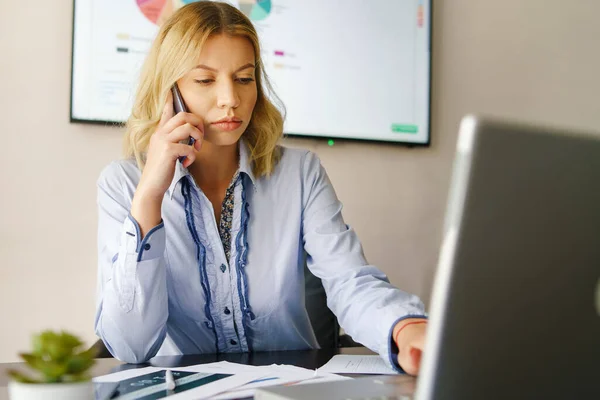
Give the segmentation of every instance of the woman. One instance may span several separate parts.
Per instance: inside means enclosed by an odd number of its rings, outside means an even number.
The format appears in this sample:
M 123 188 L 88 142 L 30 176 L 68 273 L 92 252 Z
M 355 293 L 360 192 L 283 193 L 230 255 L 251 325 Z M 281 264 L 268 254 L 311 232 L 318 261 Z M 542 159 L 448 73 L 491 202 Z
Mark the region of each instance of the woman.
M 340 203 L 317 157 L 309 152 L 279 147 L 283 126 L 282 115 L 266 96 L 268 82 L 262 65 L 257 35 L 250 21 L 236 8 L 221 2 L 196 2 L 179 9 L 161 28 L 144 65 L 125 141 L 128 159 L 110 164 L 98 179 L 99 227 L 99 279 L 96 331 L 115 358 L 137 364 L 157 355 L 299 349 L 318 348 L 304 304 L 304 262 L 323 282 L 330 306 L 345 330 L 357 341 L 380 353 L 387 362 L 411 374 L 417 374 L 426 327 L 423 306 L 419 299 L 392 287 L 384 274 L 366 262 L 356 233 L 343 222 Z M 174 115 L 171 88 L 176 82 L 189 111 Z M 189 136 L 196 140 L 194 145 L 187 145 Z

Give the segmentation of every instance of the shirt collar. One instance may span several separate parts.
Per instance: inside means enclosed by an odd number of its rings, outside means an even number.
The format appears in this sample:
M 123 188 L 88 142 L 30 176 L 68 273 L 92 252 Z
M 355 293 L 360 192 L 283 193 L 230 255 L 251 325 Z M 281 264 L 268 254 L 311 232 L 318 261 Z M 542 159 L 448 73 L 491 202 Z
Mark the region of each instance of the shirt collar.
M 256 180 L 252 170 L 252 164 L 250 158 L 250 150 L 244 140 L 240 140 L 238 146 L 240 158 L 239 163 L 239 172 L 247 175 L 254 186 L 256 185 Z M 174 193 L 180 181 L 187 176 L 190 175 L 188 169 L 183 167 L 182 163 L 178 160 L 176 163 L 175 171 L 173 179 L 167 191 L 169 198 L 172 199 Z
M 174 175 L 173 179 L 167 191 L 168 194 L 170 199 L 172 199 L 174 193 L 179 182 L 184 178 L 190 174 L 187 168 L 184 168 L 181 162 L 178 160 L 176 163 Z
M 256 179 L 253 173 L 252 167 L 252 163 L 250 159 L 251 154 L 247 144 L 243 139 L 239 141 L 239 152 L 240 156 L 239 167 L 240 172 L 246 174 L 250 179 L 253 185 L 256 186 Z

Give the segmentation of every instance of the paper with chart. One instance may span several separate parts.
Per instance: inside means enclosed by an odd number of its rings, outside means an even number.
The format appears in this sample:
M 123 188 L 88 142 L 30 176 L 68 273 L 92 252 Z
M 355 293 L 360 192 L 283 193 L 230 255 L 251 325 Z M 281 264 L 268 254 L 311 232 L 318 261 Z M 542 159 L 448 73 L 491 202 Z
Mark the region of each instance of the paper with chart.
M 263 387 L 281 385 L 303 384 L 350 379 L 334 374 L 307 369 L 290 365 L 281 365 L 253 366 L 222 361 L 213 363 L 181 367 L 171 369 L 178 386 L 171 392 L 166 391 L 165 368 L 157 367 L 134 368 L 94 378 L 97 392 L 97 400 L 112 398 L 123 400 L 132 399 L 149 400 L 167 397 L 175 399 L 198 399 L 210 397 L 216 399 L 236 399 L 253 396 L 255 389 Z M 110 397 L 114 389 L 118 390 L 117 397 Z
M 151 400 L 167 397 L 178 400 L 207 398 L 242 386 L 248 383 L 262 378 L 265 372 L 260 370 L 248 371 L 232 374 L 213 372 L 198 372 L 185 368 L 177 368 L 171 369 L 176 385 L 175 390 L 168 390 L 165 377 L 165 368 L 153 367 L 132 369 L 107 375 L 93 379 L 96 391 L 96 400 L 103 400 L 107 398 L 122 400 Z

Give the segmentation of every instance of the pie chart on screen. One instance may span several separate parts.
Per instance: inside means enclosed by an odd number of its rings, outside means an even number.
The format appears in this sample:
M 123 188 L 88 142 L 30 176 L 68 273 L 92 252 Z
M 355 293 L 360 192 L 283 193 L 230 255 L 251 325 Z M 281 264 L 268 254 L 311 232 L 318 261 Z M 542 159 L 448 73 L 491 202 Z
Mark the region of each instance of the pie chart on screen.
M 144 16 L 153 23 L 159 25 L 172 15 L 175 10 L 189 3 L 191 3 L 198 0 L 136 0 L 138 7 Z
M 253 21 L 259 21 L 264 19 L 268 17 L 271 12 L 272 5 L 270 0 L 239 0 L 239 7 L 241 11 Z
M 199 0 L 136 0 L 138 7 L 144 16 L 150 21 L 155 24 L 160 25 L 174 13 L 179 8 L 185 5 Z M 239 0 L 239 9 L 248 17 L 254 21 L 258 21 L 263 20 L 268 17 L 271 12 L 272 6 L 271 0 Z

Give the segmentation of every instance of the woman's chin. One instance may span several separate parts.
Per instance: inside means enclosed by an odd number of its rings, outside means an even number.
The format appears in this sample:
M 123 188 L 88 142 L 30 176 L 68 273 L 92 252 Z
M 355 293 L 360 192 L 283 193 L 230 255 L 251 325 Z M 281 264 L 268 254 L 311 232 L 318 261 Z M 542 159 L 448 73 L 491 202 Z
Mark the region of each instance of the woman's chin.
M 237 130 L 233 131 L 218 131 L 206 132 L 204 137 L 204 141 L 209 143 L 215 146 L 230 146 L 236 144 L 239 140 L 243 134 L 243 130 Z

